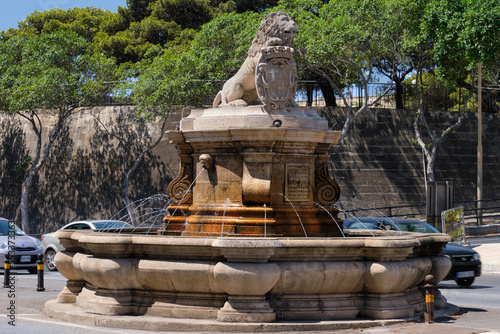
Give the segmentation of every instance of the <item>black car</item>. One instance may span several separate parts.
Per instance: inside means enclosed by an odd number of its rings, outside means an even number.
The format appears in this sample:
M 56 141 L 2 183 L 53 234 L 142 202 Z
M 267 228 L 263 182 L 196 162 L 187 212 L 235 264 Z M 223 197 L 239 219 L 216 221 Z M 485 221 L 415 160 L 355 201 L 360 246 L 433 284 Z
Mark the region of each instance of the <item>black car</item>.
M 459 286 L 466 287 L 470 286 L 473 282 L 475 278 L 481 275 L 481 261 L 477 252 L 466 247 L 461 246 L 455 243 L 448 243 L 442 254 L 450 259 L 452 263 L 452 268 L 444 280 L 454 280 Z M 411 232 L 430 233 L 440 233 L 438 230 L 429 224 L 421 221 L 408 219 L 381 217 L 364 217 L 360 218 L 350 218 L 344 220 L 344 229 L 364 229 L 387 230 Z

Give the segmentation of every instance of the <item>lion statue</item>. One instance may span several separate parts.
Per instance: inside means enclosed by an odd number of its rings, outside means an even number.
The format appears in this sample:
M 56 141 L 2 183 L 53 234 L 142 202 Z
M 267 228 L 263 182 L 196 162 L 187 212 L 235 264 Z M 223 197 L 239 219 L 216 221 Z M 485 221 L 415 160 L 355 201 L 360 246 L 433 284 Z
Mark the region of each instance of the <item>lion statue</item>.
M 255 77 L 255 69 L 260 57 L 260 53 L 261 49 L 267 46 L 280 45 L 292 47 L 294 37 L 298 30 L 296 23 L 289 15 L 283 12 L 278 11 L 265 15 L 260 25 L 257 33 L 248 52 L 248 56 L 241 67 L 235 75 L 225 82 L 221 91 L 219 91 L 213 103 L 213 108 L 222 107 L 243 107 L 258 101 L 258 95 L 256 90 Z

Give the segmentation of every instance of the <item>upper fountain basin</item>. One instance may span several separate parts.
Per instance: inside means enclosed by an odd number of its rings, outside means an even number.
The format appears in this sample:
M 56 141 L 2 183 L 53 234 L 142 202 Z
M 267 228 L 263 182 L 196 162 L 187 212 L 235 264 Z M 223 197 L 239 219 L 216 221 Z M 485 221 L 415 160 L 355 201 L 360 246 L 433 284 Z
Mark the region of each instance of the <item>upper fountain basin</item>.
M 317 114 L 316 110 L 296 107 L 292 107 L 284 109 L 274 110 L 268 112 L 263 104 L 254 106 L 226 108 L 193 109 L 188 117 L 183 118 L 180 125 L 180 129 L 184 131 L 188 130 L 206 130 L 240 128 L 273 128 L 277 127 L 289 129 L 299 129 L 323 131 L 328 131 L 328 121 Z

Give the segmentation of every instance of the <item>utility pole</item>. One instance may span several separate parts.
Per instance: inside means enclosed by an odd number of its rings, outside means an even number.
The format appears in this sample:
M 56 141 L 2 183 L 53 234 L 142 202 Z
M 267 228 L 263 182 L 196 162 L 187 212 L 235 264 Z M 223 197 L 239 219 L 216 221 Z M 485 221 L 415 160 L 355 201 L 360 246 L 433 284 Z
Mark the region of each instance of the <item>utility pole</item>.
M 483 171 L 483 156 L 482 133 L 482 64 L 483 63 L 479 62 L 478 67 L 478 135 L 477 158 L 477 221 L 477 225 L 482 225 L 482 205 Z

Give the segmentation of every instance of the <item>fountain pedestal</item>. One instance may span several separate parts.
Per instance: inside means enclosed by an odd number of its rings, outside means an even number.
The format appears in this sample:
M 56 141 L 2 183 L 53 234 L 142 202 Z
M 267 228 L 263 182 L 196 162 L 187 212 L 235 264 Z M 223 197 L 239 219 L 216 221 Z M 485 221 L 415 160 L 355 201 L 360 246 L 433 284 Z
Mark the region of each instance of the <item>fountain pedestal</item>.
M 327 121 L 317 115 L 316 111 L 294 107 L 268 111 L 265 106 L 250 106 L 243 108 L 225 108 L 193 110 L 190 116 L 182 119 L 179 131 L 167 132 L 170 142 L 178 148 L 180 160 L 179 175 L 169 184 L 168 193 L 175 203 L 169 207 L 170 215 L 164 218 L 163 233 L 184 235 L 303 236 L 329 237 L 341 235 L 342 223 L 338 216 L 338 210 L 331 207 L 338 199 L 340 192 L 338 185 L 330 178 L 328 171 L 328 148 L 337 143 L 340 133 L 328 130 Z M 212 161 L 210 168 L 206 168 L 204 159 L 208 156 Z

